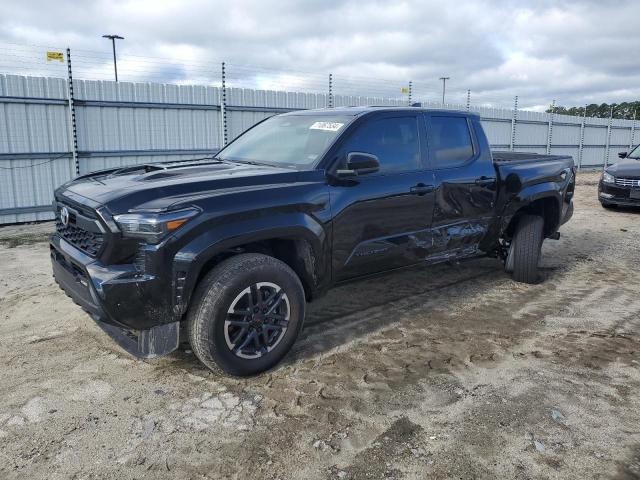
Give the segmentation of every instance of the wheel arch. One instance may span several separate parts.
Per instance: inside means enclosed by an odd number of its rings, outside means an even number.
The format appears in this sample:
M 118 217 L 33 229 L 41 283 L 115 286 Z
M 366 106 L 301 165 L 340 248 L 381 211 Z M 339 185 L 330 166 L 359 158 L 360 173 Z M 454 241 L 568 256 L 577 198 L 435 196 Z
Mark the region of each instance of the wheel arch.
M 556 232 L 560 225 L 560 221 L 562 210 L 561 204 L 562 199 L 559 193 L 555 189 L 551 189 L 542 184 L 524 190 L 508 205 L 502 221 L 501 236 L 507 238 L 511 238 L 515 231 L 516 226 L 521 216 L 526 214 L 542 216 L 544 223 L 544 234 L 546 238 Z
M 223 260 L 242 253 L 263 253 L 286 263 L 299 277 L 304 289 L 306 299 L 310 300 L 317 297 L 325 290 L 330 278 L 330 262 L 327 261 L 329 249 L 326 232 L 318 223 L 299 223 L 294 225 L 277 225 L 257 231 L 239 226 L 240 231 L 235 232 L 227 227 L 226 232 L 208 232 L 192 241 L 175 255 L 173 265 L 173 276 L 174 304 L 178 315 L 186 313 L 192 293 L 204 276 Z
M 315 288 L 318 282 L 316 269 L 317 255 L 308 239 L 299 237 L 275 236 L 239 244 L 228 248 L 213 255 L 202 264 L 197 273 L 194 287 L 218 264 L 229 257 L 243 253 L 259 253 L 273 257 L 287 264 L 299 277 L 305 291 L 305 295 L 308 301 L 314 296 Z

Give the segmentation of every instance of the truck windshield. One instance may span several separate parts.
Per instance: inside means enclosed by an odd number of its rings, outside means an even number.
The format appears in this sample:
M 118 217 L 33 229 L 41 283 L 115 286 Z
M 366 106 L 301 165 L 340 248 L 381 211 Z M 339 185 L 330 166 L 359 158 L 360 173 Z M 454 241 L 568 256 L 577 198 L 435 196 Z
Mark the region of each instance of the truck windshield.
M 638 145 L 628 154 L 627 158 L 635 159 L 636 160 L 640 160 L 640 145 Z
M 217 158 L 223 160 L 273 165 L 302 169 L 313 166 L 320 158 L 323 153 L 354 117 L 347 116 L 304 115 L 286 115 L 272 117 L 252 128 L 231 143 L 218 154 Z

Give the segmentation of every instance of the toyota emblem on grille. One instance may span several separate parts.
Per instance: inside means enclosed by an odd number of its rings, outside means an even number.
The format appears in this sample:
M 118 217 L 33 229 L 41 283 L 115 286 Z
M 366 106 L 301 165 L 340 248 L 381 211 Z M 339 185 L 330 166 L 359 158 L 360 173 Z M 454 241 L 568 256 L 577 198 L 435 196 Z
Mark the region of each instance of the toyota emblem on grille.
M 69 222 L 69 212 L 67 208 L 63 206 L 60 211 L 60 218 L 62 223 L 65 227 L 68 226 Z

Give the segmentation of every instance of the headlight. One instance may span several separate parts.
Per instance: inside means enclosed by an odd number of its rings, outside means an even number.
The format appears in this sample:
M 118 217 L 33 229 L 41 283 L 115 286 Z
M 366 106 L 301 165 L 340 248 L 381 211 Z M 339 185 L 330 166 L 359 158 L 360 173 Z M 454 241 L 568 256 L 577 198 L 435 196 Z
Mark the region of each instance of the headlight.
M 607 172 L 605 171 L 603 174 L 602 179 L 603 183 L 614 184 L 615 182 L 615 177 Z
M 199 210 L 192 208 L 182 210 L 164 213 L 136 213 L 116 215 L 114 219 L 120 228 L 124 237 L 143 239 L 149 243 L 157 243 L 167 234 L 178 229 L 190 219 L 199 213 Z

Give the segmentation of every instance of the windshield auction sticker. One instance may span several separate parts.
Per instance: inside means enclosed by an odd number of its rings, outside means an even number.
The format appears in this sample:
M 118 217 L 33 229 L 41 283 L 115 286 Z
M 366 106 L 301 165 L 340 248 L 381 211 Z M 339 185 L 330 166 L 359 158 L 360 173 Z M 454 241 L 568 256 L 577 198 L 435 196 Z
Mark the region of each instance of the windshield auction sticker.
M 337 131 L 344 125 L 344 123 L 320 121 L 319 121 L 312 124 L 309 128 L 314 130 Z

